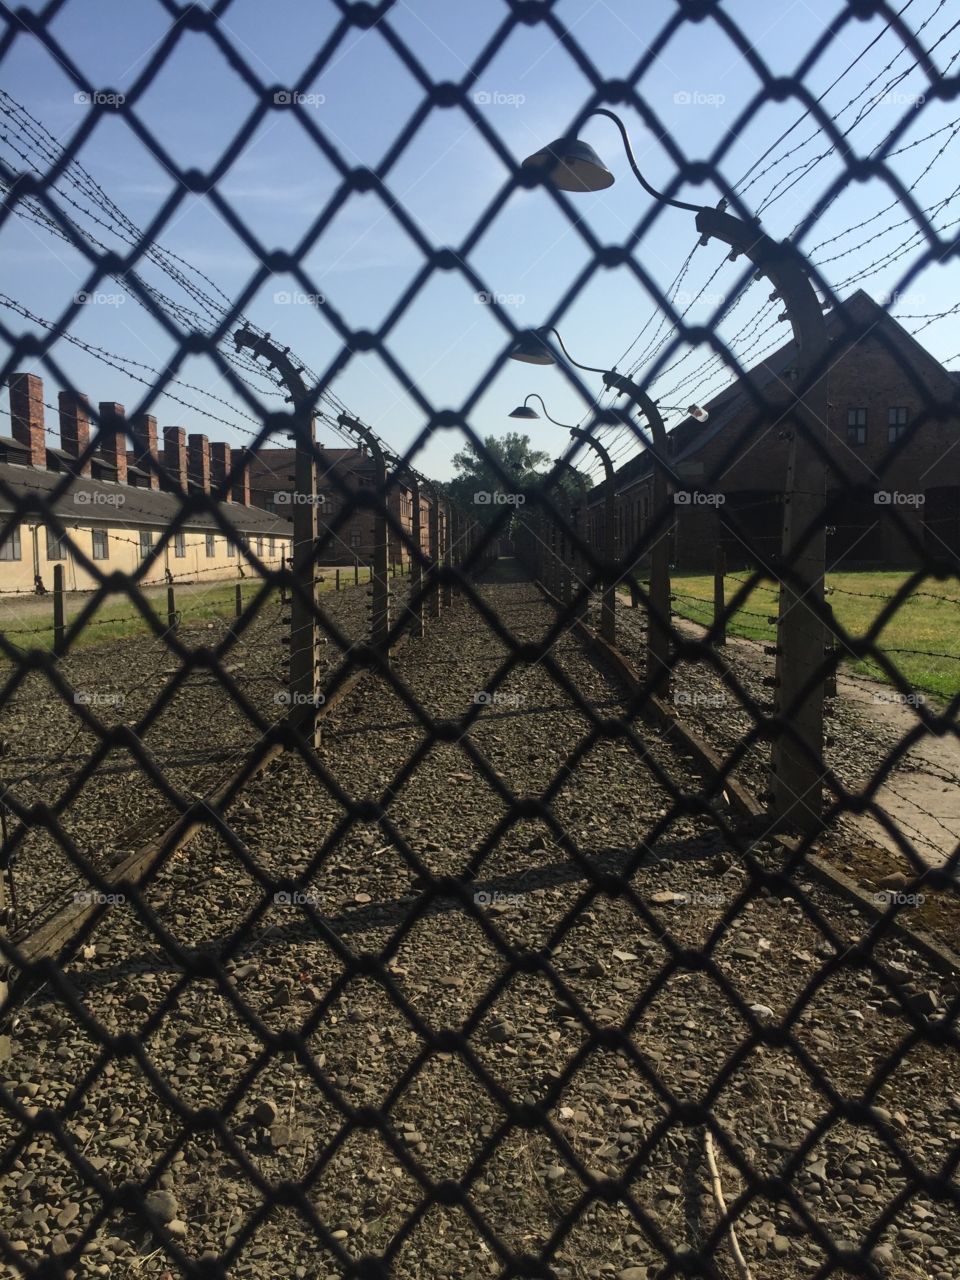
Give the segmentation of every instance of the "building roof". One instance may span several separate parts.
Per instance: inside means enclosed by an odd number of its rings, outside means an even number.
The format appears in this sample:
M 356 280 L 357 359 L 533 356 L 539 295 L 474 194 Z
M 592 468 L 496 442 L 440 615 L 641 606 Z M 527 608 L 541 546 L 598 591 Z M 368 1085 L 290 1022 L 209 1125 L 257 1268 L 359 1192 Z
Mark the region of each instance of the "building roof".
M 52 506 L 64 525 L 77 522 L 152 527 L 166 527 L 180 511 L 184 499 L 182 495 L 79 477 L 74 477 L 68 489 Z M 11 495 L 21 498 L 37 495 L 44 498 L 63 483 L 63 473 L 10 463 L 0 463 L 0 514 L 12 511 Z M 232 503 L 219 503 L 219 512 L 239 533 L 292 535 L 292 523 L 288 518 L 262 508 Z M 197 511 L 187 517 L 184 528 L 210 530 L 219 527 L 209 511 Z M 123 498 L 122 504 L 117 503 L 118 496 Z
M 796 361 L 798 350 L 794 337 L 746 372 L 746 379 L 734 381 L 704 405 L 710 415 L 704 424 L 688 417 L 667 433 L 672 443 L 670 462 L 673 467 L 693 457 L 754 403 L 743 383 L 748 378 L 754 389 L 761 392 L 774 381 L 780 381 Z M 863 335 L 863 325 L 883 323 L 918 358 L 941 367 L 934 357 L 893 317 L 863 290 L 858 290 L 826 316 L 828 338 L 839 345 L 846 339 L 855 340 Z M 634 483 L 652 471 L 653 458 L 645 449 L 627 461 L 616 473 L 618 492 L 627 483 Z M 591 504 L 603 495 L 604 482 L 600 482 L 590 493 Z M 960 383 L 960 371 L 947 374 L 956 383 Z

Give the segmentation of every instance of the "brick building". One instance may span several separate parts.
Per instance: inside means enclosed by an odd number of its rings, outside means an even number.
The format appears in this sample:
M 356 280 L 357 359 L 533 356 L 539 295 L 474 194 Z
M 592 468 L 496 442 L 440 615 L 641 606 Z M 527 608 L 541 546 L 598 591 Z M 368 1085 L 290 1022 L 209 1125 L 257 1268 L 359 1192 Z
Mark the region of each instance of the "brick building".
M 860 291 L 825 317 L 833 350 L 827 374 L 827 564 L 851 569 L 915 564 L 919 558 L 897 526 L 902 520 L 924 546 L 927 555 L 955 562 L 960 555 L 960 382 L 864 292 Z M 730 566 L 771 560 L 780 549 L 789 443 L 786 434 L 797 348 L 792 339 L 707 404 L 708 421 L 685 420 L 668 434 L 670 464 L 676 477 L 670 559 L 679 570 L 711 568 L 718 540 L 725 548 Z M 642 452 L 617 471 L 618 547 L 628 547 L 638 538 L 651 514 L 652 458 Z M 590 536 L 599 543 L 604 484 L 591 491 L 589 504 Z
M 369 564 L 372 560 L 374 540 L 374 506 L 378 500 L 374 460 L 365 448 L 332 448 L 320 445 L 320 449 L 328 462 L 327 470 L 318 465 L 318 513 L 322 548 L 320 560 L 329 564 Z M 295 448 L 264 448 L 252 459 L 250 471 L 253 504 L 289 516 L 295 480 Z M 404 538 L 399 537 L 394 529 L 388 529 L 390 564 L 403 565 L 409 564 L 413 522 L 413 493 L 408 484 L 397 482 L 389 486 L 388 505 L 392 516 L 403 532 Z M 422 488 L 421 493 L 421 548 L 426 556 L 429 550 L 429 517 L 431 502 Z M 363 505 L 365 493 L 371 505 Z

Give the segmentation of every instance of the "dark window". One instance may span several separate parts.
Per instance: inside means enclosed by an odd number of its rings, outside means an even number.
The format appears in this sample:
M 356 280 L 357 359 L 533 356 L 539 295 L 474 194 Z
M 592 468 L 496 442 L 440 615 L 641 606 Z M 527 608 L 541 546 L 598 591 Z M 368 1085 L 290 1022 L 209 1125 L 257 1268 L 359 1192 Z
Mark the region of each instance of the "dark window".
M 47 527 L 46 534 L 46 549 L 48 561 L 61 561 L 67 558 L 68 543 L 65 535 L 57 535 L 51 528 Z
M 907 431 L 907 421 L 908 415 L 907 408 L 902 406 L 888 408 L 888 442 L 893 443 L 902 437 Z
M 358 549 L 360 545 L 360 532 L 355 530 L 350 532 L 349 539 L 350 548 L 354 550 Z
M 268 542 L 268 552 L 270 557 L 274 557 L 276 552 L 276 540 L 274 536 L 270 536 Z
M 862 445 L 866 443 L 867 435 L 867 408 L 857 407 L 848 409 L 847 414 L 847 441 L 851 444 Z
M 216 552 L 216 539 L 214 534 L 207 533 L 205 538 L 206 552 L 206 557 L 214 557 Z
M 232 542 L 228 537 L 226 547 L 226 555 L 229 557 L 236 557 L 236 547 L 233 541 Z
M 20 530 L 18 525 L 13 528 L 0 548 L 0 560 L 13 561 L 19 561 L 21 558 L 21 551 Z
M 109 558 L 108 535 L 107 530 L 95 529 L 92 532 L 92 552 L 94 560 L 106 560 Z
M 184 558 L 186 551 L 185 534 L 181 531 L 174 534 L 174 553 L 176 558 Z
M 257 556 L 262 558 L 264 553 L 264 539 L 262 535 L 258 535 L 256 538 L 256 552 Z
M 140 555 L 142 559 L 147 557 L 151 551 L 153 546 L 153 536 L 151 532 L 142 530 L 139 535 L 140 547 Z

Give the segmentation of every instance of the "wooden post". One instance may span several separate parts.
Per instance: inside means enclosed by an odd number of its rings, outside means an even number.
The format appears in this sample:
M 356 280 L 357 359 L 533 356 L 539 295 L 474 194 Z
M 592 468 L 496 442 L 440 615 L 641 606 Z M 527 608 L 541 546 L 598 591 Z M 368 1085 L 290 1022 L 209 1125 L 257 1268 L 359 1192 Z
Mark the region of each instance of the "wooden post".
M 338 567 L 335 571 L 335 589 L 338 593 L 341 589 L 340 578 L 340 568 Z
M 176 628 L 177 622 L 175 599 L 175 587 L 171 584 L 167 586 L 167 611 L 168 629 L 173 632 Z
M 721 647 L 726 645 L 725 586 L 725 551 L 719 539 L 715 551 L 713 621 L 715 630 L 713 642 L 715 646 Z
M 430 484 L 429 491 L 432 500 L 428 515 L 429 545 L 429 556 L 431 563 L 431 572 L 435 573 L 440 564 L 441 554 L 440 511 L 440 501 L 438 491 Z M 439 586 L 435 582 L 429 598 L 429 616 L 436 618 L 441 617 L 441 598 Z
M 413 546 L 410 563 L 410 587 L 409 591 L 410 609 L 413 615 L 413 635 L 421 639 L 424 634 L 424 625 L 423 602 L 420 596 L 422 585 L 422 565 L 418 557 L 422 554 L 422 520 L 420 483 L 418 476 L 411 476 L 412 502 L 411 539 Z
M 240 583 L 238 582 L 235 587 L 235 618 L 241 618 L 243 604 L 242 597 L 242 588 Z
M 359 560 L 356 560 L 354 568 L 354 584 L 355 586 L 359 585 Z
M 11 922 L 10 911 L 6 899 L 6 884 L 9 867 L 8 834 L 7 830 L 6 811 L 0 801 L 0 834 L 2 834 L 2 845 L 0 845 L 0 937 L 6 938 Z M 8 999 L 7 966 L 0 954 L 0 1008 L 5 1005 Z M 8 1035 L 0 1033 L 0 1065 L 11 1057 L 11 1041 Z M 0 741 L 0 756 L 6 753 L 6 745 Z
M 281 568 L 280 591 L 280 601 L 281 605 L 285 605 L 287 601 L 286 570 L 286 555 L 285 548 L 281 550 Z
M 53 623 L 54 631 L 53 644 L 54 654 L 59 656 L 63 651 L 64 642 L 65 624 L 64 577 L 62 564 L 56 563 L 53 570 Z
M 828 620 L 827 642 L 825 646 L 825 655 L 837 653 L 837 647 L 834 642 L 836 634 L 834 623 L 834 613 L 832 604 L 825 602 L 824 607 Z M 836 668 L 825 677 L 824 684 L 824 697 L 835 697 L 837 692 L 837 675 Z
M 453 525 L 452 508 L 450 502 L 445 500 L 444 504 L 443 543 L 443 566 L 449 572 L 452 567 Z M 452 581 L 449 577 L 444 583 L 442 588 L 443 598 L 442 604 L 448 608 L 452 606 Z

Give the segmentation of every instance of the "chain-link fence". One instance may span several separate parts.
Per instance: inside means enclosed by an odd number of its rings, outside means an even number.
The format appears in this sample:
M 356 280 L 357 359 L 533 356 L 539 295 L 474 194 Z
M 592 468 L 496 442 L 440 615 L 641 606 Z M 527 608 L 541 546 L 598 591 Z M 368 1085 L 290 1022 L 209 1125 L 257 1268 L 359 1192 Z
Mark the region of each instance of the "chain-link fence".
M 329 4 L 329 30 L 297 83 L 320 84 L 359 35 L 374 31 L 423 96 L 378 167 L 357 166 L 311 111 L 308 90 L 274 84 L 233 26 L 230 3 L 179 8 L 163 0 L 168 25 L 124 92 L 90 82 L 61 32 L 62 3 L 5 13 L 0 62 L 38 42 L 91 110 L 62 138 L 5 92 L 0 233 L 21 219 L 89 264 L 81 292 L 50 322 L 32 297 L 0 296 L 11 434 L 0 439 L 0 753 L 2 1026 L 0 1058 L 0 1251 L 8 1275 L 147 1276 L 936 1277 L 960 1275 L 957 896 L 958 380 L 916 335 L 956 307 L 900 319 L 853 284 L 900 262 L 899 293 L 957 254 L 947 196 L 928 207 L 892 161 L 926 142 L 945 167 L 957 123 L 923 111 L 950 105 L 958 87 L 942 3 L 924 17 L 882 4 L 841 6 L 791 78 L 776 77 L 729 5 L 678 2 L 642 34 L 630 78 L 611 79 L 561 5 L 510 0 L 456 82 L 433 77 L 392 4 Z M 690 162 L 651 106 L 641 82 L 674 37 L 706 22 L 741 57 L 759 86 L 707 164 Z M 393 349 L 392 331 L 435 274 L 462 278 L 502 325 L 499 353 L 454 410 L 439 408 Z M 352 195 L 375 195 L 418 251 L 416 272 L 375 329 L 351 329 L 305 263 Z M 519 192 L 548 205 L 588 257 L 540 329 L 522 329 L 471 263 L 473 250 Z M 219 187 L 265 120 L 292 112 L 336 180 L 295 252 L 268 249 L 243 202 Z M 391 171 L 433 114 L 453 111 L 505 167 L 460 245 L 446 248 L 392 190 Z M 252 96 L 212 172 L 183 168 L 142 105 L 185 39 L 201 38 Z M 540 28 L 574 60 L 585 85 L 563 135 L 521 163 L 493 124 L 484 77 L 498 51 Z M 480 405 L 513 359 L 550 366 L 585 409 L 558 460 L 484 437 Z M 611 367 L 580 365 L 557 329 L 601 267 L 624 271 L 656 304 L 646 327 Z M 93 131 L 118 118 L 171 178 L 172 192 L 141 229 L 77 158 Z M 202 195 L 259 266 L 235 298 L 162 241 L 186 197 Z M 289 273 L 341 344 L 321 373 L 247 316 L 263 282 Z M 421 416 L 406 447 L 385 439 L 339 399 L 343 373 L 356 353 L 377 354 Z M 174 345 L 171 359 L 146 365 L 72 331 L 92 296 L 119 287 Z M 644 257 L 659 220 L 730 263 L 724 293 L 689 292 L 693 248 L 667 289 Z M 764 108 L 796 97 L 815 157 L 788 127 L 735 184 L 724 178 L 726 152 Z M 79 349 L 144 387 L 137 409 L 85 399 L 63 362 Z M 612 184 L 638 184 L 639 220 L 606 244 L 581 216 L 578 199 Z M 774 237 L 757 219 L 824 159 L 836 169 L 788 238 Z M 885 206 L 808 249 L 829 210 L 871 180 L 886 185 Z M 924 82 L 863 158 L 850 134 L 911 72 Z M 659 139 L 673 170 L 662 192 L 648 182 L 621 116 L 632 113 Z M 827 51 L 861 91 L 835 113 L 808 85 Z M 153 416 L 170 400 L 244 442 L 222 445 Z M 857 19 L 879 21 L 905 62 L 861 61 Z M 453 480 L 430 480 L 424 453 L 452 433 L 463 448 Z M 611 167 L 577 136 L 596 114 L 622 150 Z M 769 299 L 740 330 L 730 318 L 752 287 Z M 181 366 L 200 355 L 216 366 L 215 392 Z M 533 392 L 510 417 L 556 421 Z M 891 233 L 850 270 L 827 265 Z M 719 205 L 680 199 L 712 183 Z

